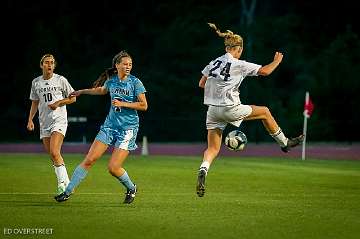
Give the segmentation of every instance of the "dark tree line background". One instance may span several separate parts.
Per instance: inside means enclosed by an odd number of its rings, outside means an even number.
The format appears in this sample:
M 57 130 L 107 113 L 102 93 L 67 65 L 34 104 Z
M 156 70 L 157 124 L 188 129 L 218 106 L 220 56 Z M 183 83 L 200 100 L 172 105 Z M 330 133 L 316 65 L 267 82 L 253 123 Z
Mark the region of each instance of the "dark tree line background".
M 197 87 L 202 68 L 212 59 L 224 53 L 223 41 L 207 26 L 206 22 L 215 22 L 221 30 L 229 29 L 244 37 L 245 48 L 241 59 L 260 64 L 268 64 L 277 50 L 284 53 L 283 62 L 270 77 L 247 77 L 240 88 L 242 103 L 268 106 L 280 125 L 287 134 L 294 135 L 302 131 L 305 92 L 309 91 L 316 108 L 308 124 L 308 141 L 338 141 L 351 143 L 359 140 L 360 66 L 360 46 L 358 20 L 355 5 L 343 1 L 337 5 L 322 2 L 302 0 L 288 1 L 277 0 L 267 1 L 246 0 L 222 1 L 207 0 L 157 1 L 105 1 L 91 2 L 67 1 L 51 2 L 13 1 L 8 0 L 3 3 L 2 27 L 3 67 L 1 72 L 3 109 L 1 113 L 2 142 L 38 141 L 38 126 L 33 134 L 26 131 L 26 125 L 30 104 L 29 96 L 32 79 L 41 74 L 38 61 L 45 52 L 54 54 L 58 62 L 56 72 L 66 77 L 75 89 L 90 87 L 92 83 L 104 69 L 110 66 L 112 57 L 124 48 L 132 55 L 134 65 L 132 73 L 141 79 L 146 87 L 149 106 L 148 111 L 139 113 L 141 120 L 140 136 L 147 135 L 150 141 L 205 141 L 206 133 L 205 124 L 206 108 L 202 103 L 203 91 Z M 87 124 L 70 123 L 66 141 L 79 140 L 83 134 L 92 141 L 108 112 L 109 96 L 81 96 L 76 103 L 67 107 L 69 116 L 87 116 Z M 251 142 L 272 141 L 259 121 L 243 123 L 241 127 Z

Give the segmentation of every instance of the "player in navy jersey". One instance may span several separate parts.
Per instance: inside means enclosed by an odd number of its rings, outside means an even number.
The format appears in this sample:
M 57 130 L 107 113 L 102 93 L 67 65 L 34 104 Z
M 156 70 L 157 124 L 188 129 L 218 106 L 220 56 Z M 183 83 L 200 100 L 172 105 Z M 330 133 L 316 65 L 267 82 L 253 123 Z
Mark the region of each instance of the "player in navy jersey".
M 261 120 L 268 133 L 274 138 L 284 152 L 288 152 L 291 148 L 296 146 L 303 141 L 303 135 L 290 139 L 286 137 L 278 125 L 267 107 L 263 106 L 249 105 L 245 105 L 241 103 L 239 95 L 239 87 L 243 80 L 247 76 L 266 76 L 272 73 L 276 69 L 283 59 L 283 54 L 279 52 L 275 53 L 274 58 L 272 62 L 264 66 L 244 61 L 239 59 L 242 53 L 243 47 L 243 40 L 241 36 L 229 31 L 223 33 L 213 24 L 209 22 L 209 26 L 214 29 L 219 36 L 224 38 L 225 49 L 226 53 L 212 61 L 203 69 L 201 78 L 199 82 L 199 87 L 204 88 L 204 104 L 208 106 L 206 125 L 208 132 L 207 140 L 208 146 L 204 153 L 202 162 L 199 169 L 196 190 L 197 195 L 200 197 L 204 196 L 205 190 L 205 178 L 211 164 L 218 154 L 221 146 L 222 134 L 228 122 L 238 128 L 243 120 Z
M 87 154 L 85 158 L 80 165 L 78 165 L 73 174 L 71 180 L 64 193 L 57 195 L 54 199 L 59 202 L 66 201 L 74 190 L 86 176 L 91 167 L 105 152 L 110 145 L 114 147 L 108 166 L 109 173 L 119 180 L 120 183 L 125 186 L 126 190 L 124 202 L 129 204 L 134 200 L 137 190 L 136 186 L 132 181 L 123 166 L 129 152 L 137 148 L 136 142 L 136 138 L 139 126 L 139 119 L 137 110 L 146 111 L 148 106 L 145 94 L 146 91 L 141 81 L 130 73 L 132 66 L 132 57 L 126 52 L 121 50 L 113 59 L 111 68 L 102 73 L 94 83 L 93 88 L 89 89 L 83 89 L 74 92 L 70 95 L 79 96 L 82 94 L 95 95 L 104 95 L 109 93 L 111 98 L 111 105 L 110 110 Z
M 77 99 L 74 97 L 69 97 L 70 93 L 74 91 L 67 79 L 65 77 L 55 73 L 54 72 L 56 65 L 55 57 L 51 54 L 45 54 L 40 61 L 40 67 L 42 70 L 42 75 L 35 78 L 32 82 L 31 90 L 30 94 L 31 106 L 28 118 L 27 127 L 28 131 L 33 131 L 35 127 L 33 119 L 37 111 L 39 111 L 39 120 L 40 138 L 42 141 L 46 152 L 50 155 L 54 168 L 57 179 L 57 194 L 64 192 L 69 180 L 63 157 L 61 154 L 61 149 L 68 125 L 66 105 L 74 103 Z

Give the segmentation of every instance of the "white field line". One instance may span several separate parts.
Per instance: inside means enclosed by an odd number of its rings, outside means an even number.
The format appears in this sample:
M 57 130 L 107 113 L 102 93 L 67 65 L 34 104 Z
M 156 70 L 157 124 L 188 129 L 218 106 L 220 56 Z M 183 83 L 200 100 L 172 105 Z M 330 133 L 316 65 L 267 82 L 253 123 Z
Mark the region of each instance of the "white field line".
M 0 195 L 53 195 L 56 193 L 39 192 L 8 192 L 0 192 Z M 121 193 L 94 193 L 88 192 L 90 193 L 75 193 L 73 194 L 82 195 L 118 195 Z

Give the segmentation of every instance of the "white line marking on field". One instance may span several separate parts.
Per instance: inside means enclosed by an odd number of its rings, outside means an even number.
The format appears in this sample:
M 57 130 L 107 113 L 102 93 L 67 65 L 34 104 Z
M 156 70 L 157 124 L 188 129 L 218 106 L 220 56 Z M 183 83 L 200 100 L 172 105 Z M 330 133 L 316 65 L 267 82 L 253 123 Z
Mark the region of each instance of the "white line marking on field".
M 56 193 L 52 193 L 36 192 L 10 192 L 8 193 L 0 192 L 0 195 L 53 195 Z M 76 193 L 76 192 L 73 194 L 82 195 L 117 195 L 121 193 Z

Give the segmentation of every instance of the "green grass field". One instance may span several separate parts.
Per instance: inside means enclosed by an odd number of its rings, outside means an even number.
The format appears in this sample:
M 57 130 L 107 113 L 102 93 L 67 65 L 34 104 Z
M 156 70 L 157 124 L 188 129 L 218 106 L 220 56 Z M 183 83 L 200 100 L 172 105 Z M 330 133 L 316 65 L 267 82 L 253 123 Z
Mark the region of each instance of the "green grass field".
M 154 156 L 148 157 L 130 156 L 125 165 L 129 174 L 138 186 L 139 191 L 133 204 L 123 205 L 124 189 L 107 171 L 108 154 L 100 159 L 90 171 L 87 177 L 68 201 L 61 203 L 55 202 L 53 198 L 56 186 L 55 174 L 47 156 L 43 154 L 0 154 L 0 214 L 1 237 L 10 238 L 127 238 L 208 238 L 246 238 L 277 239 L 306 238 L 343 239 L 360 238 L 360 162 L 356 161 L 276 159 L 270 158 L 226 158 L 222 157 L 213 164 L 208 175 L 206 193 L 203 198 L 198 198 L 195 193 L 197 170 L 202 157 L 176 157 Z M 5 235 L 3 231 L 11 228 L 53 228 L 52 235 Z M 69 175 L 82 159 L 82 155 L 65 155 Z

